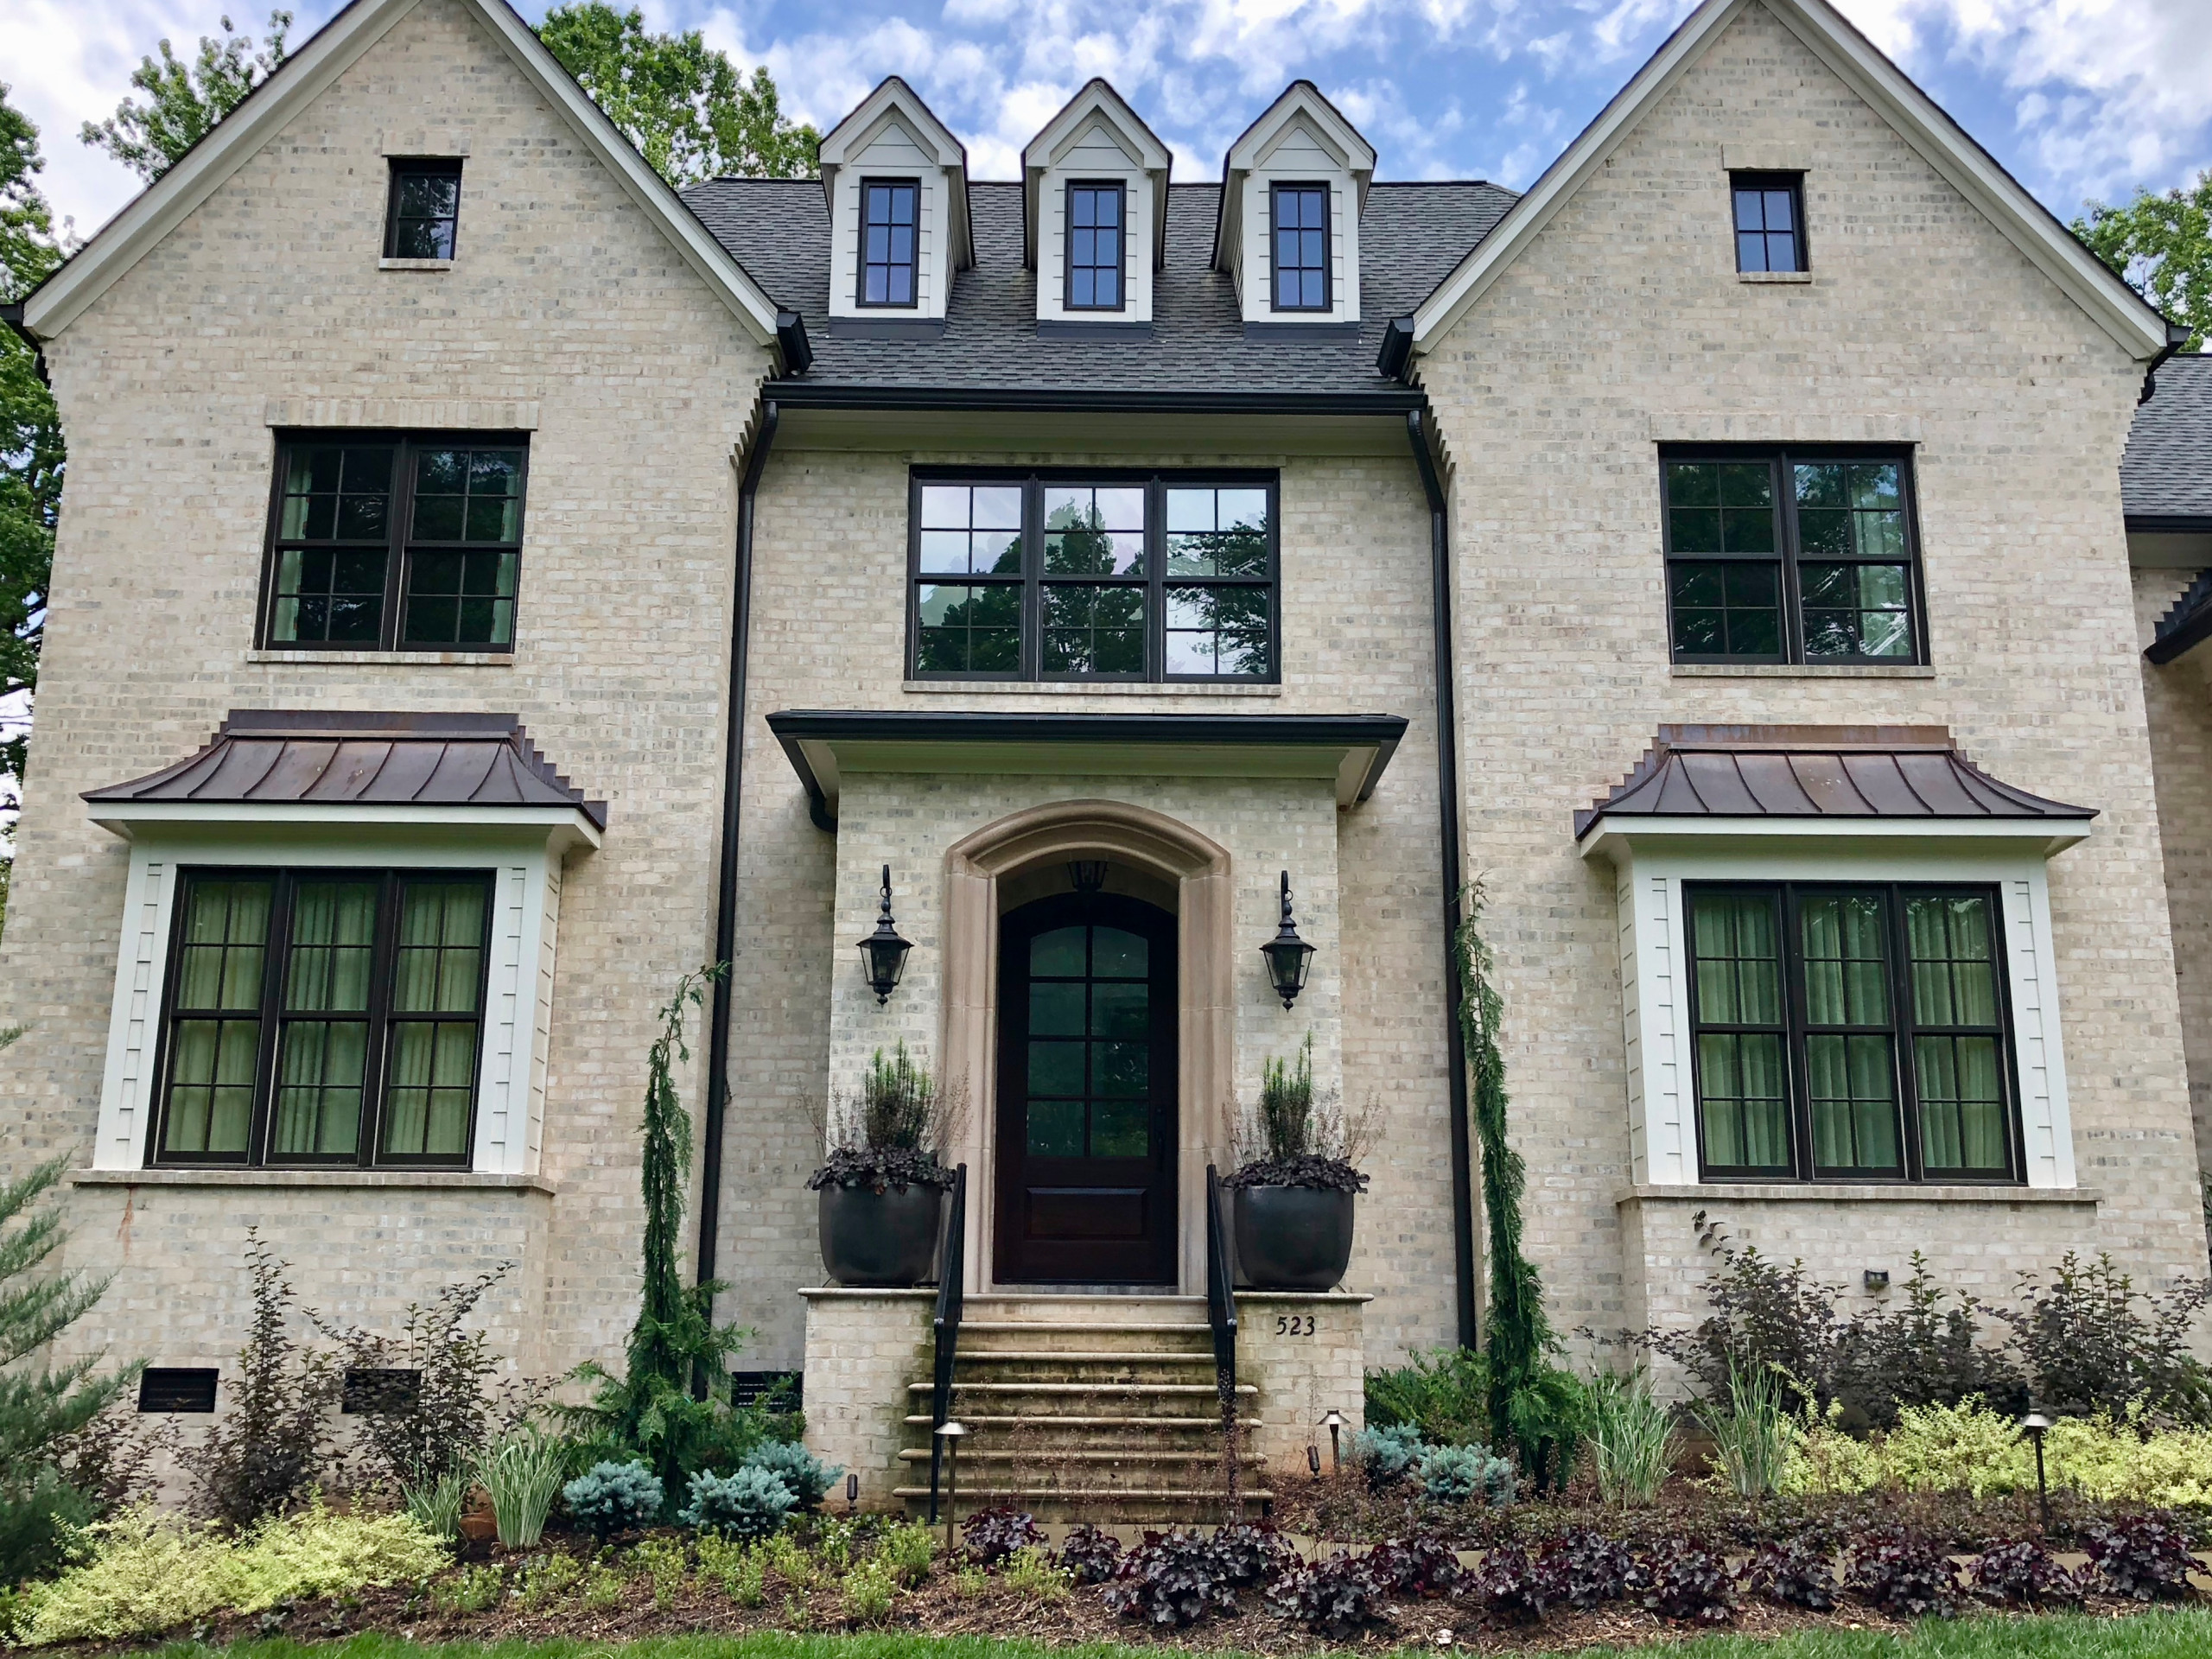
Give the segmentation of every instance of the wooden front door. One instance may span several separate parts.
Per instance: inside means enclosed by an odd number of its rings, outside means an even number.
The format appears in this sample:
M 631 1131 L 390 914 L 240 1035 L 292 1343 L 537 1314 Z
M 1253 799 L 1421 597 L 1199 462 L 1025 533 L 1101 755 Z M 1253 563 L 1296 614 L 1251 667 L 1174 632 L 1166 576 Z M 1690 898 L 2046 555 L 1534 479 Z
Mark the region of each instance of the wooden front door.
M 1000 1283 L 1166 1284 L 1175 1280 L 1177 1041 L 1176 918 L 1155 906 L 1124 896 L 1075 893 L 1040 899 L 1007 914 L 1001 923 L 996 1128 L 997 1172 L 995 1274 Z

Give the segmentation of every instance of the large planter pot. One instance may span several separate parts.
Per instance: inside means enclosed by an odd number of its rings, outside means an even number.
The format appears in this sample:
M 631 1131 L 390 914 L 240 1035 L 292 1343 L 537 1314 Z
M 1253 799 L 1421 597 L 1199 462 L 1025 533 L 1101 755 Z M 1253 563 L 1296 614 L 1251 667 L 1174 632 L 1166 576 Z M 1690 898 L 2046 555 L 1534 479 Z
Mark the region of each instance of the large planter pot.
M 1238 1262 L 1244 1278 L 1256 1289 L 1327 1291 L 1343 1281 L 1353 1243 L 1355 1192 L 1277 1185 L 1235 1188 L 1235 1234 Z
M 917 1183 L 876 1192 L 868 1188 L 827 1185 L 819 1192 L 819 1243 L 825 1268 L 832 1280 L 847 1286 L 914 1286 L 932 1278 L 944 1195 L 943 1190 Z

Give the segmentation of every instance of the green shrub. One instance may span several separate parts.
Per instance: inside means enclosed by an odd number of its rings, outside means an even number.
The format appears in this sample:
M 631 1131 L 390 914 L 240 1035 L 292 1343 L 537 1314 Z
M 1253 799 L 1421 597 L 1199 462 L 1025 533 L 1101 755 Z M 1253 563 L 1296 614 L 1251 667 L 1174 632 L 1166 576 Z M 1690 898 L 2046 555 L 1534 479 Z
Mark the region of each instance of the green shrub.
M 826 1465 L 804 1446 L 795 1442 L 764 1441 L 746 1455 L 742 1466 L 765 1471 L 782 1482 L 801 1510 L 814 1510 L 844 1471 L 841 1465 Z
M 645 1538 L 632 1550 L 630 1560 L 642 1570 L 652 1586 L 655 1607 L 664 1609 L 670 1606 L 690 1577 L 689 1554 L 682 1541 L 664 1536 Z
M 1485 1441 L 1489 1437 L 1488 1406 L 1489 1373 L 1485 1358 L 1474 1349 L 1452 1347 L 1415 1355 L 1403 1366 L 1369 1372 L 1365 1379 L 1365 1421 L 1370 1429 L 1408 1427 L 1428 1442 L 1444 1444 Z
M 695 1540 L 700 1575 L 718 1584 L 726 1594 L 742 1606 L 757 1607 L 765 1600 L 766 1558 L 760 1548 L 752 1542 L 727 1538 L 717 1533 L 702 1531 Z
M 430 1598 L 433 1606 L 446 1613 L 483 1612 L 496 1605 L 505 1590 L 505 1574 L 500 1566 L 489 1563 L 461 1569 L 431 1586 Z
M 1478 1498 L 1493 1508 L 1503 1508 L 1511 1502 L 1516 1485 L 1515 1465 L 1479 1446 L 1446 1446 L 1429 1449 L 1421 1459 L 1415 1469 L 1426 1496 L 1433 1502 L 1462 1504 Z
M 531 1548 L 538 1544 L 546 1521 L 563 1485 L 566 1453 L 563 1445 L 532 1426 L 512 1432 L 495 1444 L 477 1465 L 476 1474 L 491 1499 L 499 1541 L 507 1548 Z
M 602 1545 L 612 1534 L 647 1525 L 662 1512 L 664 1496 L 663 1483 L 640 1461 L 618 1462 L 604 1459 L 562 1487 L 562 1498 L 570 1516 L 590 1530 Z
M 609 1611 L 620 1605 L 626 1599 L 630 1581 L 628 1574 L 608 1562 L 594 1562 L 582 1584 L 582 1595 L 588 1605 L 597 1611 Z
M 1789 1455 L 1800 1427 L 1785 1403 L 1791 1387 L 1784 1372 L 1771 1364 L 1747 1364 L 1730 1370 L 1725 1402 L 1700 1402 L 1695 1408 L 1697 1418 L 1714 1440 L 1711 1465 L 1738 1495 L 1758 1498 L 1777 1491 L 1785 1475 Z
M 887 1529 L 877 1544 L 876 1559 L 889 1564 L 906 1586 L 918 1585 L 927 1579 L 935 1556 L 936 1535 L 930 1528 L 919 1522 L 907 1522 Z
M 433 1535 L 449 1543 L 458 1539 L 460 1519 L 473 1483 L 464 1472 L 450 1470 L 433 1481 L 402 1486 L 404 1510 Z
M 788 1586 L 803 1591 L 815 1589 L 823 1578 L 819 1564 L 798 1540 L 787 1533 L 780 1533 L 768 1539 L 762 1549 L 766 1566 L 775 1572 Z
M 1379 1488 L 1392 1484 L 1405 1475 L 1430 1448 L 1411 1424 L 1398 1424 L 1363 1430 L 1353 1437 L 1351 1452 L 1355 1465 L 1363 1470 L 1370 1485 Z
M 1052 1561 L 1045 1548 L 1031 1547 L 1014 1551 L 1007 1560 L 1001 1570 L 1005 1586 L 1034 1602 L 1064 1601 L 1072 1592 L 1072 1575 Z
M 585 1578 L 585 1565 L 575 1555 L 556 1552 L 531 1560 L 524 1567 L 518 1589 L 521 1605 L 531 1611 L 541 1610 L 575 1590 Z
M 108 1642 L 156 1633 L 223 1610 L 251 1614 L 284 1602 L 424 1580 L 449 1560 L 437 1541 L 405 1514 L 369 1515 L 316 1507 L 290 1517 L 270 1517 L 242 1537 L 226 1538 L 209 1529 L 147 1510 L 133 1510 L 89 1529 L 90 1558 L 28 1593 L 22 1638 L 29 1645 L 83 1640 Z
M 761 1537 L 774 1533 L 796 1503 L 789 1488 L 777 1477 L 760 1468 L 741 1467 L 725 1478 L 703 1470 L 690 1476 L 690 1502 L 678 1516 L 684 1525 L 739 1537 Z
M 880 1557 L 860 1564 L 845 1575 L 842 1585 L 847 1615 L 858 1623 L 873 1623 L 888 1614 L 899 1588 L 899 1574 L 893 1565 Z

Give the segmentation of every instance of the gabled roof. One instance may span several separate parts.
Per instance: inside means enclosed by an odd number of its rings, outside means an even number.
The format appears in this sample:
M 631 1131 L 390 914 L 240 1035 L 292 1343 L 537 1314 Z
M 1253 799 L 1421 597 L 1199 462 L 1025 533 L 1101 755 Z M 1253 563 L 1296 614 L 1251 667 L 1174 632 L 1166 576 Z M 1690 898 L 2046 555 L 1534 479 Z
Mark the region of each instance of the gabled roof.
M 1635 769 L 1605 797 L 1575 816 L 1575 834 L 1583 838 L 1603 819 L 1624 817 L 1969 820 L 2088 820 L 2096 810 L 2044 799 L 1991 778 L 1958 752 L 1947 728 L 1933 727 L 1662 726 Z
M 134 266 L 238 169 L 418 4 L 420 0 L 353 0 L 171 168 L 110 221 L 24 302 L 23 325 L 39 339 L 53 339 Z M 503 48 L 537 92 L 575 130 L 584 148 L 605 165 L 627 195 L 734 315 L 754 344 L 770 346 L 777 339 L 775 308 L 740 263 L 712 237 L 505 0 L 457 0 Z
M 2159 366 L 2152 381 L 2150 396 L 2136 409 L 2120 469 L 2124 507 L 2130 529 L 2212 531 L 2212 353 L 2176 355 Z
M 1085 84 L 1027 145 L 1021 154 L 1025 188 L 1025 263 L 1034 268 L 1037 257 L 1038 192 L 1043 174 L 1052 165 L 1060 149 L 1093 118 L 1101 120 L 1136 149 L 1136 162 L 1150 175 L 1153 189 L 1155 265 L 1164 257 L 1167 194 L 1173 154 L 1107 80 L 1096 76 Z
M 1262 164 L 1269 148 L 1287 125 L 1302 118 L 1335 154 L 1354 181 L 1357 207 L 1363 213 L 1378 156 L 1370 143 L 1308 79 L 1296 79 L 1231 143 L 1224 155 L 1222 203 L 1217 224 L 1213 258 L 1218 268 L 1228 270 L 1229 251 L 1238 232 L 1242 193 L 1234 188 L 1237 181 Z
M 1516 204 L 1494 235 L 1473 250 L 1414 313 L 1414 352 L 1424 353 L 1469 309 L 1681 75 L 1751 3 L 1762 3 L 2133 357 L 2147 361 L 2168 345 L 2167 327 L 2160 315 L 2084 247 L 2075 237 L 1826 0 L 1704 0 Z
M 931 153 L 935 165 L 957 174 L 958 188 L 951 192 L 951 232 L 954 269 L 967 269 L 975 264 L 975 250 L 967 188 L 969 182 L 965 148 L 913 89 L 899 76 L 890 74 L 822 138 L 817 153 L 821 190 L 825 204 L 833 203 L 836 176 L 854 156 L 864 151 L 887 124 L 896 121 Z
M 605 801 L 588 801 L 532 745 L 516 715 L 305 710 L 232 710 L 207 745 L 191 757 L 146 777 L 85 792 L 83 798 L 96 808 L 130 804 L 392 806 L 459 806 L 573 809 L 603 830 L 608 813 Z
M 1113 340 L 1073 338 L 1039 332 L 1036 274 L 1022 264 L 1023 187 L 1011 182 L 983 181 L 971 187 L 979 263 L 955 278 L 943 335 L 929 340 L 881 340 L 828 328 L 810 331 L 815 358 L 804 378 L 779 386 L 1094 390 L 1102 392 L 1198 393 L 1234 387 L 1257 392 L 1412 395 L 1375 367 L 1385 319 L 1405 315 L 1496 222 L 1515 198 L 1510 191 L 1484 181 L 1375 184 L 1361 228 L 1362 326 L 1357 333 L 1300 340 L 1262 329 L 1246 334 L 1232 281 L 1210 264 L 1220 186 L 1177 183 L 1169 189 L 1165 262 L 1154 277 L 1152 329 Z M 685 200 L 761 281 L 776 302 L 814 319 L 828 315 L 831 234 L 822 194 L 810 181 L 720 179 L 686 190 Z

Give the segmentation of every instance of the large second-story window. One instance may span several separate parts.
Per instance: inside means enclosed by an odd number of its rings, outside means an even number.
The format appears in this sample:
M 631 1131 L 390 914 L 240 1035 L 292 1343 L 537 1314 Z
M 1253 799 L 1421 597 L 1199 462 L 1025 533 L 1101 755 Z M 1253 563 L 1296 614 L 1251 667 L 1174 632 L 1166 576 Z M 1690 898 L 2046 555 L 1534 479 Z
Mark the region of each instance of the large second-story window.
M 1122 184 L 1071 183 L 1067 188 L 1067 248 L 1065 305 L 1071 309 L 1119 310 L 1123 306 L 1124 192 Z
M 861 263 L 859 302 L 862 306 L 912 308 L 917 304 L 918 225 L 919 208 L 919 185 L 914 181 L 867 180 L 862 182 Z
M 1700 882 L 1686 887 L 1700 1163 L 1707 1179 L 2004 1181 L 2016 1178 L 2018 1165 L 1998 893 L 1984 887 Z
M 1274 482 L 1270 474 L 997 474 L 928 470 L 913 476 L 910 671 L 917 677 L 1028 679 L 1271 680 L 1276 677 Z
M 468 872 L 200 868 L 186 872 L 178 900 L 165 999 L 159 1115 L 151 1162 L 182 1164 L 467 1166 L 476 1090 L 491 906 L 489 875 Z
M 513 646 L 526 463 L 526 442 L 520 437 L 296 432 L 280 442 L 264 603 L 264 639 L 270 648 L 505 651 Z
M 1737 448 L 1707 452 L 1669 451 L 1662 460 L 1667 565 L 1674 658 L 1679 662 L 1911 664 L 1926 660 L 1909 457 L 1904 454 L 1832 449 L 1786 451 Z
M 1332 306 L 1329 261 L 1328 188 L 1327 184 L 1274 184 L 1271 190 L 1272 225 L 1273 306 L 1276 311 L 1327 311 Z

